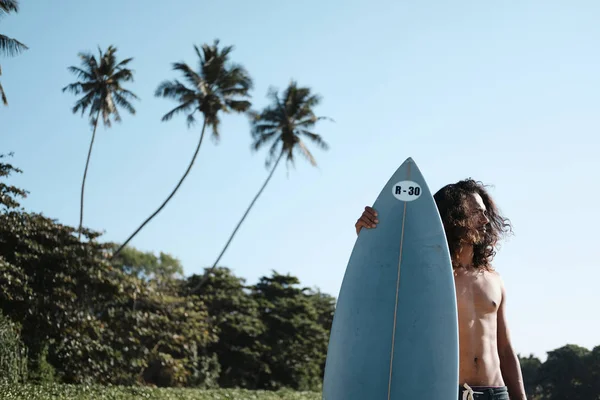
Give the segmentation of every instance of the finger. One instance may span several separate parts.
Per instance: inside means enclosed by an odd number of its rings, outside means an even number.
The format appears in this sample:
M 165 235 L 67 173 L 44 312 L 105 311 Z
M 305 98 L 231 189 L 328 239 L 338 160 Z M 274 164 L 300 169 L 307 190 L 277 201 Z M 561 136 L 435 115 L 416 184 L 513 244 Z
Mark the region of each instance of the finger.
M 359 218 L 354 226 L 358 229 L 364 228 L 362 227 L 368 228 L 372 228 L 372 226 L 373 224 L 366 220 L 362 218 Z
M 366 215 L 363 215 L 360 220 L 361 220 L 361 222 L 365 224 L 365 226 L 369 227 L 370 228 L 374 228 L 378 222 L 379 221 L 375 218 L 372 218 Z
M 370 222 L 378 223 L 379 222 L 377 216 L 378 215 L 377 211 L 372 208 L 369 207 L 369 209 L 364 211 L 362 215 L 370 219 Z
M 377 216 L 377 211 L 373 208 L 369 206 L 366 206 L 365 209 L 365 213 L 368 213 L 370 216 L 375 217 Z

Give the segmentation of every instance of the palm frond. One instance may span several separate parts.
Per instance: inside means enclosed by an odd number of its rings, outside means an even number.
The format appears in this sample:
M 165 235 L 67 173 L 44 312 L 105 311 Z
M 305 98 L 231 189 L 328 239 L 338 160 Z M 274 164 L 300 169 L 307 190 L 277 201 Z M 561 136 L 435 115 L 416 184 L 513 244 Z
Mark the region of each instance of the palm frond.
M 110 80 L 116 82 L 122 82 L 133 81 L 134 76 L 132 71 L 128 69 L 123 69 L 111 75 L 110 76 Z
M 251 148 L 256 151 L 258 150 L 264 145 L 268 143 L 273 140 L 279 141 L 280 137 L 279 131 L 275 130 L 270 130 L 272 131 L 265 132 L 252 143 Z
M 193 101 L 188 101 L 181 104 L 170 111 L 163 116 L 161 120 L 163 121 L 167 121 L 169 120 L 175 115 L 182 112 L 188 111 L 193 107 L 194 103 Z M 189 120 L 188 118 L 188 122 L 189 124 Z
M 9 56 L 15 56 L 19 54 L 23 51 L 29 49 L 26 45 L 13 38 L 10 38 L 4 35 L 0 34 L 0 53 Z
M 252 133 L 253 136 L 257 137 L 262 136 L 262 135 L 274 130 L 281 130 L 282 128 L 279 123 L 268 121 L 261 121 L 253 124 Z
M 6 98 L 5 92 L 2 86 L 1 81 L 0 84 L 0 97 L 4 105 L 8 105 L 7 96 Z
M 294 122 L 294 126 L 297 128 L 311 128 L 316 125 L 317 122 L 320 121 L 324 120 L 328 120 L 333 122 L 333 119 L 328 117 L 316 117 L 315 115 L 311 115 L 305 119 Z
M 227 64 L 230 54 L 233 50 L 233 46 L 226 46 L 219 50 L 218 46 L 220 41 L 217 38 L 212 45 L 204 44 L 202 46 L 202 54 L 199 61 L 199 68 L 205 80 L 210 86 L 214 85 L 219 86 L 218 81 L 223 74 L 224 70 L 227 69 Z M 200 55 L 198 48 L 196 53 Z
M 97 95 L 93 92 L 89 92 L 89 93 L 80 99 L 75 103 L 75 105 L 72 110 L 73 113 L 77 113 L 80 109 L 81 111 L 82 116 L 83 115 L 85 111 L 94 101 Z
M 316 166 L 317 164 L 313 156 L 309 150 L 306 146 L 303 141 L 299 140 L 296 145 L 296 147 L 299 151 L 301 154 L 305 156 L 312 166 Z
M 187 115 L 189 116 L 186 117 L 186 121 L 188 128 L 196 124 L 196 120 L 194 116 L 194 112 L 191 113 Z
M 71 67 L 68 67 L 68 70 L 75 75 L 80 79 L 91 80 L 93 79 L 93 77 L 89 72 L 82 69 L 78 67 L 73 66 L 69 66 Z
M 172 81 L 163 81 L 157 88 L 155 92 L 155 96 L 160 97 L 171 98 L 176 100 L 180 100 L 184 97 L 195 96 L 195 92 L 176 80 Z
M 252 107 L 250 102 L 241 98 L 249 97 L 248 91 L 252 86 L 252 81 L 246 70 L 241 65 L 229 63 L 229 56 L 234 46 L 227 46 L 220 49 L 218 39 L 212 45 L 204 44 L 200 47 L 194 44 L 194 50 L 198 59 L 198 68 L 195 72 L 186 62 L 173 63 L 173 70 L 182 74 L 182 83 L 178 80 L 169 80 L 161 82 L 155 91 L 155 96 L 169 98 L 176 101 L 180 104 L 162 117 L 163 121 L 171 119 L 175 114 L 193 109 L 202 112 L 207 127 L 212 130 L 213 139 L 219 140 L 219 112 L 230 113 L 245 113 Z M 193 113 L 187 116 L 188 127 L 196 122 Z
M 299 151 L 313 166 L 317 166 L 317 162 L 305 142 L 302 141 L 301 136 L 305 137 L 322 149 L 326 151 L 329 147 L 321 136 L 309 130 L 319 121 L 329 117 L 316 117 L 312 108 L 321 102 L 321 96 L 312 93 L 309 87 L 299 87 L 295 81 L 291 81 L 280 96 L 278 91 L 271 87 L 266 95 L 271 99 L 271 103 L 260 112 L 252 111 L 248 113 L 251 118 L 253 145 L 253 149 L 257 150 L 266 144 L 273 142 L 268 152 L 266 163 L 267 168 L 276 159 L 283 154 L 288 165 L 295 166 L 295 153 Z
M 113 94 L 114 100 L 118 106 L 119 106 L 126 110 L 130 113 L 132 114 L 136 114 L 136 110 L 135 109 L 132 105 L 121 93 L 122 92 L 114 92 Z
M 328 150 L 329 149 L 329 145 L 324 141 L 320 135 L 304 130 L 300 130 L 299 132 L 303 135 L 307 137 L 314 143 L 322 149 L 324 150 Z
M 204 116 L 207 126 L 211 129 L 212 135 L 211 134 L 212 139 L 216 142 L 218 142 L 220 138 L 220 119 L 218 113 L 213 113 L 215 114 L 210 113 L 212 114 L 204 114 Z
M 247 71 L 243 66 L 236 64 L 232 64 L 223 69 L 221 74 L 216 83 L 220 91 L 225 95 L 231 95 L 233 94 L 241 96 L 250 97 L 248 91 L 253 88 L 253 82 Z
M 103 122 L 107 128 L 111 126 L 110 116 L 113 115 L 115 121 L 120 122 L 121 118 L 113 99 L 113 94 L 111 91 L 110 93 L 106 93 L 101 104 L 101 110 L 102 110 L 101 114 L 103 118 Z
M 279 148 L 284 146 L 283 142 L 282 142 L 279 137 L 278 140 L 274 140 L 269 150 L 267 158 L 265 161 L 265 167 L 268 168 L 272 165 L 273 161 L 275 161 L 280 153 L 280 152 L 284 151 L 284 148 L 279 149 Z
M 74 82 L 76 83 L 72 83 L 64 87 L 63 88 L 62 90 L 63 92 L 68 91 L 72 92 L 74 94 L 78 94 L 82 92 L 83 83 L 79 82 Z
M 113 67 L 117 70 L 121 69 L 132 61 L 134 59 L 131 57 L 120 62 Z
M 6 96 L 3 88 L 0 81 L 0 98 L 5 106 L 8 105 L 7 97 Z M 2 74 L 2 70 L 0 65 L 0 77 Z
M 284 146 L 284 147 L 282 150 L 286 156 L 286 163 L 288 166 L 290 165 L 295 168 L 295 164 L 294 149 L 293 147 L 291 148 Z
M 267 98 L 270 98 L 273 104 L 271 107 L 277 109 L 281 108 L 282 105 L 280 101 L 279 96 L 278 90 L 276 87 L 270 86 L 267 93 Z
M 220 90 L 220 91 L 224 98 L 229 98 L 235 96 L 251 97 L 248 93 L 248 88 L 244 87 L 230 87 L 228 88 L 224 88 Z
M 17 12 L 19 11 L 19 7 L 18 0 L 0 0 L 0 14 L 4 13 Z
M 78 55 L 81 61 L 81 65 L 91 73 L 94 77 L 94 78 L 98 78 L 97 72 L 98 68 L 98 65 L 95 58 L 92 54 L 88 53 L 84 53 L 80 52 Z
M 187 82 L 191 84 L 195 88 L 202 90 L 203 85 L 203 81 L 201 77 L 196 72 L 192 70 L 190 66 L 185 63 L 173 63 L 173 69 L 182 73 Z
M 139 97 L 134 93 L 126 89 L 120 88 L 119 87 L 118 93 L 126 99 L 139 99 Z
M 123 82 L 133 81 L 133 71 L 124 67 L 134 58 L 127 58 L 117 63 L 116 54 L 117 48 L 111 45 L 105 52 L 99 47 L 97 56 L 87 52 L 79 52 L 80 67 L 71 66 L 67 69 L 76 76 L 80 81 L 69 84 L 62 89 L 63 92 L 68 91 L 76 95 L 85 94 L 75 104 L 72 111 L 75 113 L 81 110 L 82 114 L 89 108 L 90 112 L 89 117 L 93 124 L 99 112 L 105 126 L 111 127 L 111 116 L 117 122 L 121 122 L 120 107 L 135 115 L 135 109 L 129 100 L 139 99 L 134 93 L 122 87 Z
M 242 113 L 247 111 L 251 106 L 251 103 L 248 101 L 228 100 L 225 100 L 225 104 L 226 104 L 228 108 L 236 112 Z

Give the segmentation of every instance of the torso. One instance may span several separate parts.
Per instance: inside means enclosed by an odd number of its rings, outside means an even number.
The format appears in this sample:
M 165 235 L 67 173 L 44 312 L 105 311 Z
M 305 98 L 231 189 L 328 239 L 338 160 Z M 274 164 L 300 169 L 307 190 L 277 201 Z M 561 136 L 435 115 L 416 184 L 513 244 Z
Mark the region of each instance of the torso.
M 471 386 L 504 386 L 497 347 L 497 311 L 502 299 L 501 284 L 499 276 L 495 272 L 481 271 L 466 271 L 461 269 L 454 272 L 456 292 L 457 296 L 460 351 L 459 356 L 459 385 L 466 383 Z

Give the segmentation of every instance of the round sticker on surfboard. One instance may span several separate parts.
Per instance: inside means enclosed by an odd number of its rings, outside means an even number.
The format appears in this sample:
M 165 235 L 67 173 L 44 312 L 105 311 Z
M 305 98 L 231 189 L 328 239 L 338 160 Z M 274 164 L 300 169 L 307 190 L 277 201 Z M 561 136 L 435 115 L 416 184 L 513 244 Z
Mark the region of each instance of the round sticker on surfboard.
M 406 181 L 401 181 L 392 186 L 392 193 L 398 200 L 403 201 L 413 201 L 419 198 L 422 192 L 421 188 L 419 184 L 413 181 L 405 180 Z

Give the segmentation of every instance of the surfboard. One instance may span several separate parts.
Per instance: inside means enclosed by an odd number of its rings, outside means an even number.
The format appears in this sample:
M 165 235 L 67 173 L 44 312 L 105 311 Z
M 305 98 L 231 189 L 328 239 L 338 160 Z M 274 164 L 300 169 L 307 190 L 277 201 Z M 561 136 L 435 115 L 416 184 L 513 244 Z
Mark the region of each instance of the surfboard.
M 330 334 L 324 377 L 322 399 L 327 400 L 405 400 L 411 399 L 456 400 L 459 386 L 458 376 L 459 360 L 458 326 L 456 296 L 449 251 L 441 219 L 431 192 L 421 172 L 412 158 L 408 158 L 399 167 L 384 186 L 373 205 L 378 214 L 379 223 L 375 229 L 361 229 L 350 256 L 339 293 Z

